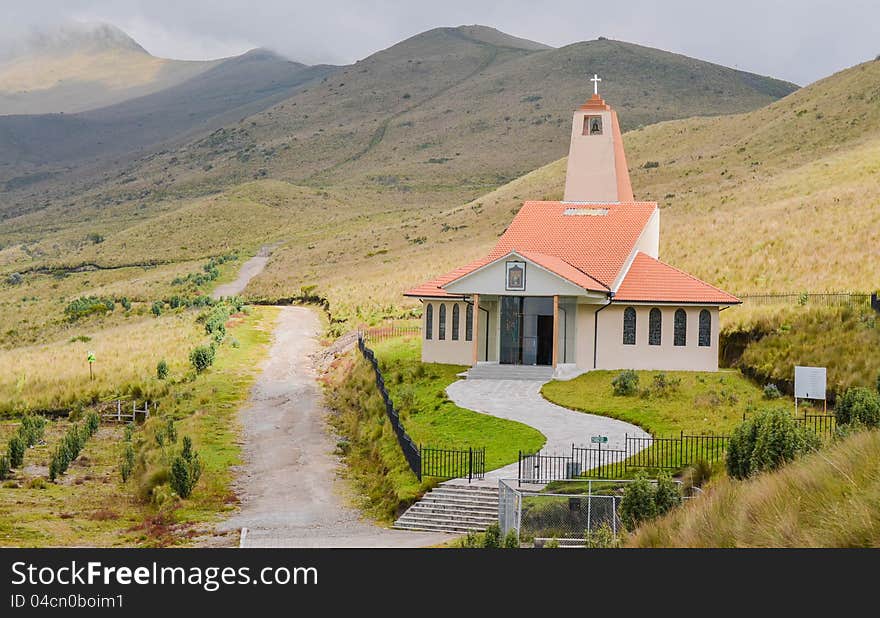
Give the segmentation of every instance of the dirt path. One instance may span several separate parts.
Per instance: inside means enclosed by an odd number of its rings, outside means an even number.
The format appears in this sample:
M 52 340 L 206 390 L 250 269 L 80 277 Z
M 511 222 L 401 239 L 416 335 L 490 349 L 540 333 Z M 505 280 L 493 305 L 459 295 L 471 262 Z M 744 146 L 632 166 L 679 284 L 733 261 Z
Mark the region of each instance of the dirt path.
M 439 544 L 454 537 L 442 534 L 399 531 L 382 528 L 362 519 L 358 511 L 348 506 L 344 495 L 345 483 L 337 479 L 338 459 L 333 455 L 334 443 L 328 432 L 324 418 L 326 414 L 310 356 L 320 348 L 315 338 L 320 331 L 320 319 L 308 308 L 282 307 L 269 357 L 252 391 L 250 403 L 242 412 L 244 465 L 236 489 L 242 501 L 240 512 L 221 525 L 219 531 L 228 534 L 247 528 L 245 547 L 418 547 Z
M 271 250 L 270 247 L 262 247 L 256 256 L 252 257 L 243 264 L 236 279 L 229 283 L 218 286 L 212 293 L 212 297 L 216 299 L 233 296 L 240 294 L 251 280 L 262 272 L 268 262 Z

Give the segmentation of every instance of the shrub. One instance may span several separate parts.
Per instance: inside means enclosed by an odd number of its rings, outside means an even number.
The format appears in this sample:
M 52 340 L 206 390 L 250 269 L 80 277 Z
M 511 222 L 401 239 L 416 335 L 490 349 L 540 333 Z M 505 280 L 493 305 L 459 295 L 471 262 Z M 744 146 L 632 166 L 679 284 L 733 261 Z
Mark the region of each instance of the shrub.
M 634 370 L 624 370 L 612 380 L 612 385 L 614 394 L 620 396 L 627 396 L 635 394 L 638 390 L 639 382 L 639 376 Z
M 836 403 L 835 410 L 835 415 L 838 425 L 847 425 L 853 423 L 858 423 L 870 427 L 880 426 L 880 396 L 869 389 L 861 387 L 854 387 L 846 390 Z
M 9 474 L 10 470 L 10 465 L 9 458 L 5 455 L 0 455 L 0 480 L 6 479 Z
M 120 466 L 120 473 L 123 484 L 125 483 L 131 475 L 134 469 L 135 461 L 135 452 L 132 443 L 128 441 L 125 445 Z
M 592 531 L 587 531 L 585 535 L 585 546 L 588 548 L 615 548 L 620 546 L 620 538 L 614 532 L 612 528 L 606 520 L 599 527 Z
M 657 505 L 655 499 L 655 489 L 646 476 L 640 475 L 625 487 L 620 506 L 620 516 L 623 523 L 628 529 L 633 530 L 642 522 L 654 518 L 657 514 Z
M 64 474 L 70 465 L 78 456 L 88 439 L 97 429 L 96 421 L 98 417 L 96 413 L 92 412 L 87 416 L 86 423 L 83 427 L 76 424 L 72 425 L 60 441 L 50 459 L 49 472 L 49 477 L 51 481 Z
M 201 345 L 193 349 L 190 354 L 190 361 L 197 373 L 201 373 L 208 369 L 213 364 L 215 355 L 214 347 L 209 345 Z
M 100 420 L 98 414 L 95 412 L 91 412 L 87 415 L 85 428 L 88 433 L 88 437 L 93 436 L 98 430 L 100 426 Z
M 764 386 L 763 390 L 763 394 L 764 398 L 768 400 L 772 400 L 780 398 L 783 395 L 775 383 L 769 383 Z
M 492 549 L 501 547 L 501 534 L 499 525 L 496 522 L 487 527 L 487 528 L 484 534 L 483 548 L 492 548 Z
M 157 378 L 160 380 L 165 380 L 168 376 L 169 370 L 168 365 L 165 359 L 161 359 L 157 364 L 156 371 Z
M 816 434 L 798 425 L 794 418 L 788 412 L 781 410 L 764 410 L 754 417 L 743 422 L 734 431 L 727 447 L 726 464 L 728 474 L 733 477 L 743 479 L 759 472 L 776 469 L 799 456 L 818 447 L 819 440 Z
M 42 416 L 36 416 L 28 414 L 22 418 L 20 426 L 17 433 L 24 443 L 26 448 L 32 447 L 42 441 L 44 436 L 46 421 Z
M 682 498 L 679 484 L 674 481 L 668 474 L 664 473 L 658 478 L 655 490 L 655 496 L 656 514 L 659 516 L 665 514 L 673 508 L 680 505 Z
M 120 300 L 121 305 L 125 311 L 130 311 L 132 307 L 131 301 L 126 297 L 122 297 Z
M 665 395 L 669 392 L 674 392 L 678 390 L 681 383 L 681 379 L 677 377 L 670 377 L 664 372 L 653 375 L 653 384 L 654 392 L 661 396 Z
M 155 301 L 152 303 L 151 310 L 152 314 L 156 317 L 162 316 L 161 315 L 165 304 L 161 301 Z
M 23 463 L 24 456 L 26 447 L 24 442 L 19 435 L 15 435 L 8 441 L 7 448 L 7 453 L 10 468 L 19 468 Z
M 201 465 L 198 454 L 192 450 L 192 442 L 188 436 L 184 436 L 183 441 L 183 447 L 180 454 L 174 458 L 170 471 L 170 485 L 177 495 L 184 499 L 188 498 L 191 494 L 201 475 Z
M 71 322 L 95 314 L 103 314 L 114 310 L 115 302 L 111 299 L 91 296 L 89 297 L 81 297 L 70 302 L 65 308 L 65 314 Z
M 8 285 L 15 286 L 20 285 L 23 281 L 23 276 L 19 273 L 15 272 L 10 274 L 6 278 L 6 282 Z
M 504 537 L 503 548 L 516 549 L 520 547 L 519 540 L 517 534 L 514 530 L 510 530 Z

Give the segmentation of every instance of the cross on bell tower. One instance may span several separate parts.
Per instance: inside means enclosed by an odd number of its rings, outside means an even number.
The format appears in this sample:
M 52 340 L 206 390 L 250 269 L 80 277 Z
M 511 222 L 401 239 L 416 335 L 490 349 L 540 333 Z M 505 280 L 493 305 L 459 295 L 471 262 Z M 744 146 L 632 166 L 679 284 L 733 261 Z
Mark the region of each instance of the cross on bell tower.
M 593 82 L 594 88 L 594 95 L 598 95 L 598 88 L 599 82 L 603 81 L 602 80 L 597 74 L 594 74 L 594 75 L 589 81 Z

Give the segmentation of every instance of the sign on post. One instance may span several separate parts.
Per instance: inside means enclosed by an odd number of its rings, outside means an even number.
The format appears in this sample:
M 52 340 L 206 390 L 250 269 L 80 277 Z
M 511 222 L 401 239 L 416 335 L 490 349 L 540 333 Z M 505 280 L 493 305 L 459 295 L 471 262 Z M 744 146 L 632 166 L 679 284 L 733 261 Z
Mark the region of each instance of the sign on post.
M 93 379 L 93 374 L 92 367 L 96 359 L 94 352 L 89 352 L 87 356 L 87 361 L 89 365 L 90 373 L 90 380 Z
M 795 366 L 795 398 L 803 399 L 826 400 L 826 368 L 822 367 L 807 367 Z
M 608 437 L 606 436 L 592 436 L 591 439 L 591 443 L 596 443 L 600 444 L 609 442 L 608 441 Z
M 795 366 L 794 388 L 795 404 L 795 411 L 797 414 L 797 405 L 798 399 L 806 399 L 826 401 L 826 381 L 827 371 L 825 367 L 811 367 Z

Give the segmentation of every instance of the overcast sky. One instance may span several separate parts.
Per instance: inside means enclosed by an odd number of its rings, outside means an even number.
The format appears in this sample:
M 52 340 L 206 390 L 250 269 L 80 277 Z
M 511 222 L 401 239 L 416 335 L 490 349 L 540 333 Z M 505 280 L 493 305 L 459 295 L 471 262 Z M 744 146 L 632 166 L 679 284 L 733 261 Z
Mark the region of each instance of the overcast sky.
M 296 0 L 0 0 L 3 11 L 0 36 L 8 40 L 32 28 L 50 26 L 63 20 L 104 21 L 121 27 L 154 55 L 185 59 L 203 59 L 234 55 L 255 47 L 268 47 L 303 63 L 349 63 L 432 27 L 479 23 L 495 27 L 508 33 L 557 46 L 604 36 L 668 50 L 718 63 L 805 84 L 880 54 L 880 0 L 660 0 L 613 0 L 607 3 L 584 0 L 325 0 L 320 2 Z

